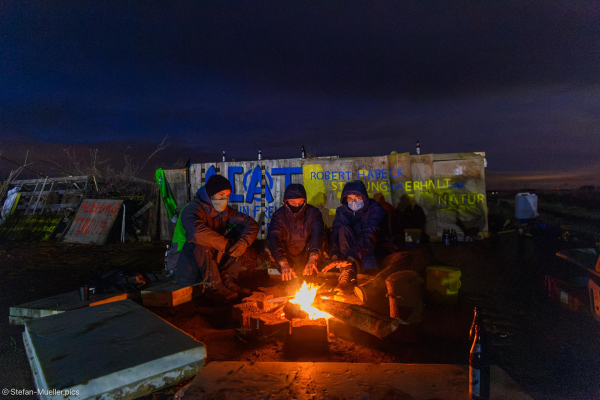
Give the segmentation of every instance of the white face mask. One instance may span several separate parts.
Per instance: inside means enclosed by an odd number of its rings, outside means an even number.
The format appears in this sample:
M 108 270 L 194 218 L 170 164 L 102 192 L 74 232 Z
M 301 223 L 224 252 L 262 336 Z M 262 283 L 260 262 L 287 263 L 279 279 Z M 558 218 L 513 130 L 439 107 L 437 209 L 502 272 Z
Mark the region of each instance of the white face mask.
M 227 208 L 228 204 L 228 198 L 216 199 L 211 198 L 211 202 L 213 206 L 218 212 L 222 212 Z
M 358 211 L 363 208 L 364 204 L 364 202 L 362 199 L 357 201 L 352 202 L 348 202 L 348 207 L 353 211 Z

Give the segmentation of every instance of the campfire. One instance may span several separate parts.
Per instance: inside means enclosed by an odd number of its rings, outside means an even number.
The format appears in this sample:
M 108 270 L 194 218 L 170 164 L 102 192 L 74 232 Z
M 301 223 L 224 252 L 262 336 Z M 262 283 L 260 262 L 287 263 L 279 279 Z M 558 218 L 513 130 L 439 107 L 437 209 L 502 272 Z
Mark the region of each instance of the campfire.
M 299 288 L 286 296 L 286 287 L 261 288 L 250 296 L 243 299 L 242 303 L 232 307 L 232 316 L 239 321 L 241 326 L 262 337 L 269 337 L 276 335 L 283 337 L 289 337 L 294 342 L 315 342 L 327 343 L 329 323 L 344 324 L 366 332 L 380 339 L 390 335 L 401 324 L 407 323 L 398 318 L 394 318 L 370 309 L 361 304 L 354 304 L 342 296 L 335 290 L 325 291 L 323 285 L 305 282 Z
M 295 293 L 294 297 L 289 300 L 290 303 L 297 305 L 300 309 L 308 314 L 308 319 L 314 320 L 316 319 L 323 318 L 328 319 L 333 317 L 329 314 L 319 310 L 313 306 L 318 291 L 321 286 L 310 284 L 309 285 L 305 280 L 299 290 Z

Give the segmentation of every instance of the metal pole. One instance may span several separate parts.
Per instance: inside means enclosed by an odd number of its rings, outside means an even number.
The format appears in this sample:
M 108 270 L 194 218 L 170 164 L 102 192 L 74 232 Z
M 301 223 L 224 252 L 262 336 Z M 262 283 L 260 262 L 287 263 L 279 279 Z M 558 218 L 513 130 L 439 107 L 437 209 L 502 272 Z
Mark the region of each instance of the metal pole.
M 126 211 L 126 207 L 124 203 L 122 206 L 123 207 L 122 222 L 122 226 L 121 239 L 124 244 L 125 241 L 125 223 Z

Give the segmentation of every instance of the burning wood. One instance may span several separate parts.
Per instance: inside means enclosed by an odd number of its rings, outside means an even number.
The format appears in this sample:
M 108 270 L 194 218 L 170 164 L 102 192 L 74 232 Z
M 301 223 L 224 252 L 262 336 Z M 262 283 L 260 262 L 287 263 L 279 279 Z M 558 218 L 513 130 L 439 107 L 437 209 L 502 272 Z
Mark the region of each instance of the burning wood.
M 269 303 L 273 303 L 286 302 L 295 297 L 293 296 L 283 296 L 285 297 L 280 297 L 268 299 L 267 302 Z
M 331 315 L 318 309 L 313 306 L 318 291 L 320 287 L 312 284 L 307 284 L 307 282 L 303 282 L 302 286 L 295 294 L 293 298 L 289 299 L 289 303 L 292 303 L 296 305 L 304 312 L 308 314 L 308 319 L 315 320 L 313 319 L 323 318 L 327 319 L 331 318 Z M 294 312 L 293 308 L 291 311 Z
M 277 305 L 268 301 L 273 298 L 273 294 L 264 293 L 260 292 L 253 292 L 252 295 L 241 300 L 244 303 L 255 303 L 258 308 L 262 310 L 269 310 Z
M 399 319 L 394 319 L 359 305 L 352 304 L 330 300 L 323 299 L 319 299 L 315 304 L 317 308 L 331 316 L 335 317 L 347 324 L 360 329 L 373 335 L 381 339 L 389 335 L 397 329 L 400 324 L 405 324 L 405 322 Z
M 283 311 L 285 316 L 288 320 L 297 319 L 308 319 L 309 317 L 308 313 L 305 312 L 301 310 L 300 306 L 294 303 L 288 302 L 284 305 Z

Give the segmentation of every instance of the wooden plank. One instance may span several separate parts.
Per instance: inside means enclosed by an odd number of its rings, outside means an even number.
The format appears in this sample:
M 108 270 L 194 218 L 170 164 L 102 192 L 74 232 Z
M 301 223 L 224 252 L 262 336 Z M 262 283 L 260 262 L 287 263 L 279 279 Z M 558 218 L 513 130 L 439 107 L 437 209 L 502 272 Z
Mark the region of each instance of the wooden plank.
M 435 199 L 436 188 L 435 187 L 433 165 L 433 154 L 427 154 L 423 155 L 411 155 L 411 174 L 412 180 L 410 186 L 407 182 L 404 189 L 405 193 L 412 197 L 418 205 L 422 207 L 427 217 L 425 231 L 428 235 L 435 236 L 437 227 L 437 221 Z
M 78 182 L 86 182 L 89 177 L 87 176 L 77 176 L 73 177 L 69 177 L 49 178 L 57 183 Z M 11 181 L 11 185 L 20 186 L 31 184 L 35 184 L 44 182 L 45 178 L 39 178 L 37 179 L 21 180 Z
M 81 190 L 65 189 L 63 190 L 51 190 L 53 191 L 48 190 L 35 192 L 20 192 L 23 198 L 24 197 L 36 196 L 40 194 L 40 193 L 43 195 L 47 195 L 51 193 L 57 193 L 61 195 L 67 194 L 71 195 L 80 194 L 83 192 Z
M 24 340 L 37 389 L 52 389 L 69 390 L 78 394 L 66 398 L 97 399 L 123 398 L 128 399 L 142 397 L 165 387 L 172 386 L 197 374 L 204 363 L 206 352 L 204 345 L 147 310 L 128 300 L 73 311 L 26 322 Z M 62 392 L 46 396 L 42 394 L 41 399 L 64 399 Z
M 435 162 L 440 161 L 461 160 L 473 158 L 485 158 L 485 152 L 467 152 L 463 153 L 447 153 L 433 154 L 433 161 Z
M 57 210 L 65 208 L 77 208 L 79 205 L 79 203 L 69 203 L 67 204 L 58 204 L 46 205 L 45 204 L 44 209 Z M 21 210 L 29 208 L 33 206 L 25 205 L 20 205 L 22 206 L 18 206 L 15 208 Z
M 241 327 L 248 329 L 252 329 L 251 324 L 251 317 L 262 312 L 257 306 L 256 302 L 252 302 L 248 303 L 243 303 L 237 304 L 232 307 L 232 318 L 238 321 Z
M 308 203 L 317 207 L 321 210 L 325 225 L 331 228 L 337 207 L 341 205 L 340 200 L 342 191 L 345 184 L 349 181 L 356 179 L 356 167 L 352 159 L 332 159 L 320 160 L 305 160 L 303 167 L 303 184 L 307 192 Z
M 181 304 L 186 303 L 190 301 L 195 297 L 191 294 L 187 295 L 181 296 L 177 298 L 147 298 L 143 299 L 143 305 L 150 307 L 175 307 Z
M 46 214 L 42 215 L 18 215 L 12 214 L 0 227 L 0 239 L 5 240 L 20 240 L 24 239 L 45 241 L 50 239 L 58 226 L 63 220 L 63 216 L 51 215 Z
M 193 295 L 195 297 L 202 294 L 204 286 L 202 284 L 198 284 L 190 286 L 184 286 L 171 282 L 163 282 L 151 286 L 141 291 L 141 296 L 143 300 L 150 299 L 176 299 L 180 297 Z
M 403 206 L 407 201 L 402 201 L 402 196 L 407 196 L 407 195 L 404 189 L 407 181 L 412 181 L 412 175 L 410 165 L 410 153 L 394 153 L 388 156 L 388 165 L 389 169 L 388 173 L 392 192 L 392 204 L 395 210 L 402 211 L 401 202 Z
M 149 184 L 146 188 L 144 202 L 153 202 L 153 206 L 147 212 L 142 215 L 142 223 L 141 236 L 149 236 L 151 240 L 159 240 L 158 226 L 158 222 L 159 207 L 163 207 L 158 190 L 158 185 L 154 184 Z
M 362 157 L 353 159 L 353 172 L 358 180 L 362 180 L 366 187 L 370 198 L 380 203 L 386 212 L 387 220 L 388 232 L 392 231 L 392 217 L 394 209 L 392 202 L 392 197 L 389 174 L 388 156 L 381 156 L 379 157 Z
M 200 187 L 205 184 L 206 178 L 216 173 L 226 176 L 232 184 L 233 190 L 230 202 L 232 207 L 258 221 L 264 221 L 259 238 L 264 237 L 270 223 L 272 213 L 283 205 L 283 196 L 287 183 L 303 183 L 307 191 L 308 202 L 321 210 L 326 226 L 331 227 L 335 212 L 340 203 L 341 192 L 345 183 L 351 180 L 364 179 L 371 197 L 376 197 L 389 212 L 399 207 L 403 196 L 415 198 L 416 202 L 423 207 L 428 218 L 426 233 L 436 236 L 437 222 L 435 188 L 426 184 L 434 178 L 433 163 L 449 161 L 470 162 L 474 160 L 483 160 L 484 153 L 474 153 L 430 154 L 419 156 L 411 156 L 407 153 L 377 157 L 359 157 L 351 158 L 323 157 L 308 159 L 291 159 L 263 160 L 261 164 L 256 160 L 236 162 L 193 164 L 190 169 L 191 196 Z M 265 167 L 263 184 L 261 165 Z M 260 201 L 263 191 L 265 195 L 264 204 Z M 179 193 L 180 189 L 174 186 L 174 194 Z M 302 173 L 288 173 L 292 170 L 296 172 L 301 168 Z M 171 239 L 171 233 L 162 239 Z M 485 183 L 483 171 L 480 175 Z M 161 221 L 166 220 L 161 213 Z M 415 191 L 414 182 L 418 183 Z
M 488 227 L 487 220 L 487 209 L 485 179 L 485 171 L 482 157 L 478 156 L 462 159 L 434 162 L 434 180 L 440 187 L 436 188 L 436 197 L 435 201 L 437 220 L 437 235 L 441 236 L 444 229 L 456 229 L 458 234 L 462 236 L 462 231 L 457 225 L 457 218 L 467 227 L 478 227 L 481 232 L 487 232 Z
M 92 244 L 103 245 L 106 241 L 118 215 L 123 202 L 122 200 L 85 199 L 76 214 L 73 223 L 64 238 L 65 242 L 73 243 Z

